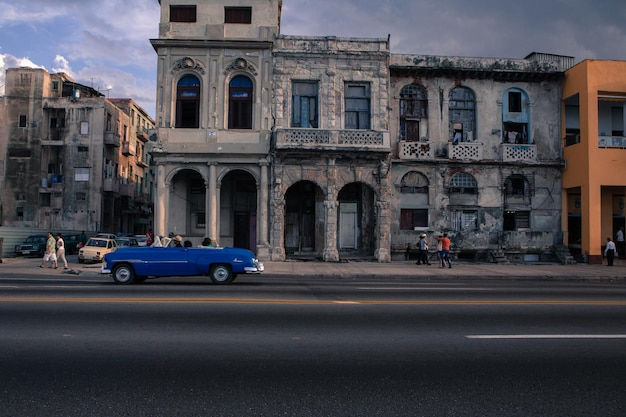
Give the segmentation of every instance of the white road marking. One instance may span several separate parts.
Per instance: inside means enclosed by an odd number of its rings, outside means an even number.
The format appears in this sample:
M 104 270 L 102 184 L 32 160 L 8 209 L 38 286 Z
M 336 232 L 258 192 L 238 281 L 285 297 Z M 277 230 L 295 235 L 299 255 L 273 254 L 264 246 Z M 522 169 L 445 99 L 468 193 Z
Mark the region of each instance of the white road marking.
M 438 290 L 461 291 L 495 291 L 491 288 L 478 288 L 460 287 L 456 288 L 446 287 L 430 287 L 414 286 L 412 287 L 359 287 L 358 290 Z
M 469 339 L 626 339 L 626 334 L 513 334 L 509 335 L 466 335 L 465 337 Z

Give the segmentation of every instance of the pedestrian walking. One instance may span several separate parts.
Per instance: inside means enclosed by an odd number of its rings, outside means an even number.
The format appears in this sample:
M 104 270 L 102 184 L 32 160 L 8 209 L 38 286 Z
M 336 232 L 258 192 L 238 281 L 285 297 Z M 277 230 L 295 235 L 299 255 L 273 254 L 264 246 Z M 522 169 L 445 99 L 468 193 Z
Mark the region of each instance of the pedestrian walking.
M 40 268 L 44 268 L 46 263 L 50 262 L 49 268 L 57 268 L 56 247 L 56 242 L 51 231 L 47 233 L 48 238 L 46 243 L 46 247 L 45 251 Z
M 59 260 L 62 260 L 64 265 L 64 269 L 68 270 L 68 265 L 65 254 L 66 250 L 65 249 L 65 244 L 61 233 L 58 233 L 57 236 L 56 245 L 57 249 L 56 256 L 57 259 L 56 264 L 57 266 Z
M 416 261 L 417 266 L 421 264 L 430 265 L 428 258 L 428 253 L 429 249 L 427 239 L 426 241 L 427 235 L 425 234 L 421 234 L 417 245 L 420 253 L 419 252 L 419 257 L 417 263 Z
M 615 242 L 616 246 L 616 251 L 619 255 L 623 256 L 626 255 L 626 246 L 624 230 L 624 226 L 620 226 L 616 233 L 616 238 Z
M 610 237 L 607 237 L 607 243 L 605 249 L 605 255 L 607 259 L 608 266 L 613 266 L 616 249 L 615 243 L 612 241 Z
M 449 257 L 450 245 L 450 240 L 447 236 L 447 233 L 443 233 L 442 237 L 437 238 L 441 245 L 441 268 L 445 268 L 447 262 L 448 268 L 452 268 L 451 262 Z

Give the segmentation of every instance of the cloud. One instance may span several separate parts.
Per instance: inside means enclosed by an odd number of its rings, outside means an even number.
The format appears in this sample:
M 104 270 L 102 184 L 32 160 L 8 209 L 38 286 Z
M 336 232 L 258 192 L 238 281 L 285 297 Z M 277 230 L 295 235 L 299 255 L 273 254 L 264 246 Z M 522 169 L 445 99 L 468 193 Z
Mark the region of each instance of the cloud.
M 26 67 L 33 68 L 45 68 L 32 62 L 29 58 L 25 57 L 19 58 L 9 54 L 0 54 L 0 96 L 4 95 L 5 89 L 6 72 L 6 68 Z

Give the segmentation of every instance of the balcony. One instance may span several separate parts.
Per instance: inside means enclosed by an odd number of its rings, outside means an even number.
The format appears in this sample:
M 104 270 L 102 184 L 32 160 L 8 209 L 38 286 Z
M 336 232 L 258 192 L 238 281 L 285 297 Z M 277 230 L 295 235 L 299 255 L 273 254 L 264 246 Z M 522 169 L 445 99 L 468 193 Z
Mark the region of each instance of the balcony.
M 502 143 L 502 160 L 506 162 L 510 162 L 519 161 L 524 162 L 533 163 L 537 162 L 537 149 L 536 145 L 526 144 L 514 144 Z
M 41 140 L 42 146 L 63 146 L 65 145 L 64 141 L 64 137 L 65 129 L 61 128 L 52 128 L 48 133 L 47 138 Z
M 123 141 L 122 144 L 122 154 L 128 156 L 134 156 L 136 151 L 136 147 L 134 142 L 132 141 Z
M 137 127 L 136 134 L 137 138 L 145 143 L 149 141 L 149 135 L 147 129 L 143 127 Z
M 106 192 L 119 193 L 120 188 L 119 185 L 119 181 L 116 179 L 111 178 L 107 178 L 103 180 L 103 192 Z
M 598 148 L 617 148 L 622 149 L 626 148 L 626 137 L 620 136 L 598 136 Z
M 123 180 L 121 184 L 119 186 L 119 192 L 121 196 L 135 197 L 136 184 L 135 183 L 131 181 Z
M 120 147 L 120 136 L 117 132 L 111 131 L 105 131 L 104 134 L 104 144 L 105 146 Z
M 398 155 L 399 159 L 404 160 L 430 160 L 434 159 L 434 145 L 430 143 L 426 142 L 406 141 L 399 141 L 398 144 Z
M 483 144 L 476 142 L 461 142 L 455 145 L 456 144 L 448 143 L 448 151 L 449 159 L 464 160 L 483 160 Z
M 347 130 L 299 129 L 295 128 L 293 129 L 278 129 L 276 132 L 276 148 L 280 150 L 316 150 L 320 151 L 335 150 L 390 152 L 390 147 L 389 134 L 385 131 L 359 130 Z
M 136 161 L 136 165 L 143 168 L 147 168 L 149 166 L 147 162 L 143 160 L 144 159 L 140 157 L 142 156 L 137 155 Z

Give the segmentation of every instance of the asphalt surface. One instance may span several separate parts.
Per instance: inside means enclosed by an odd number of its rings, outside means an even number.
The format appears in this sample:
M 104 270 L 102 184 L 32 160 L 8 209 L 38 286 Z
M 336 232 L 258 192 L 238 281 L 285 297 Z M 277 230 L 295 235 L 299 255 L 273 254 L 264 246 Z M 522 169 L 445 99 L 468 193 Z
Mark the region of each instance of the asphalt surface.
M 417 266 L 414 261 L 396 261 L 389 263 L 358 261 L 332 262 L 297 261 L 275 262 L 263 262 L 265 267 L 264 275 L 276 277 L 329 278 L 347 279 L 370 278 L 389 279 L 410 277 L 423 280 L 448 279 L 495 279 L 590 280 L 617 280 L 626 278 L 626 260 L 616 260 L 614 266 L 581 264 L 563 265 L 556 263 L 540 263 L 506 264 L 462 262 L 453 263 L 452 268 L 441 268 L 435 264 Z M 29 257 L 3 258 L 0 264 L 0 277 L 9 276 L 47 276 L 52 278 L 56 276 L 78 275 L 82 277 L 100 277 L 100 263 L 88 264 L 78 264 L 76 255 L 68 256 L 69 270 L 64 270 L 62 264 L 58 269 L 40 268 L 41 259 Z

